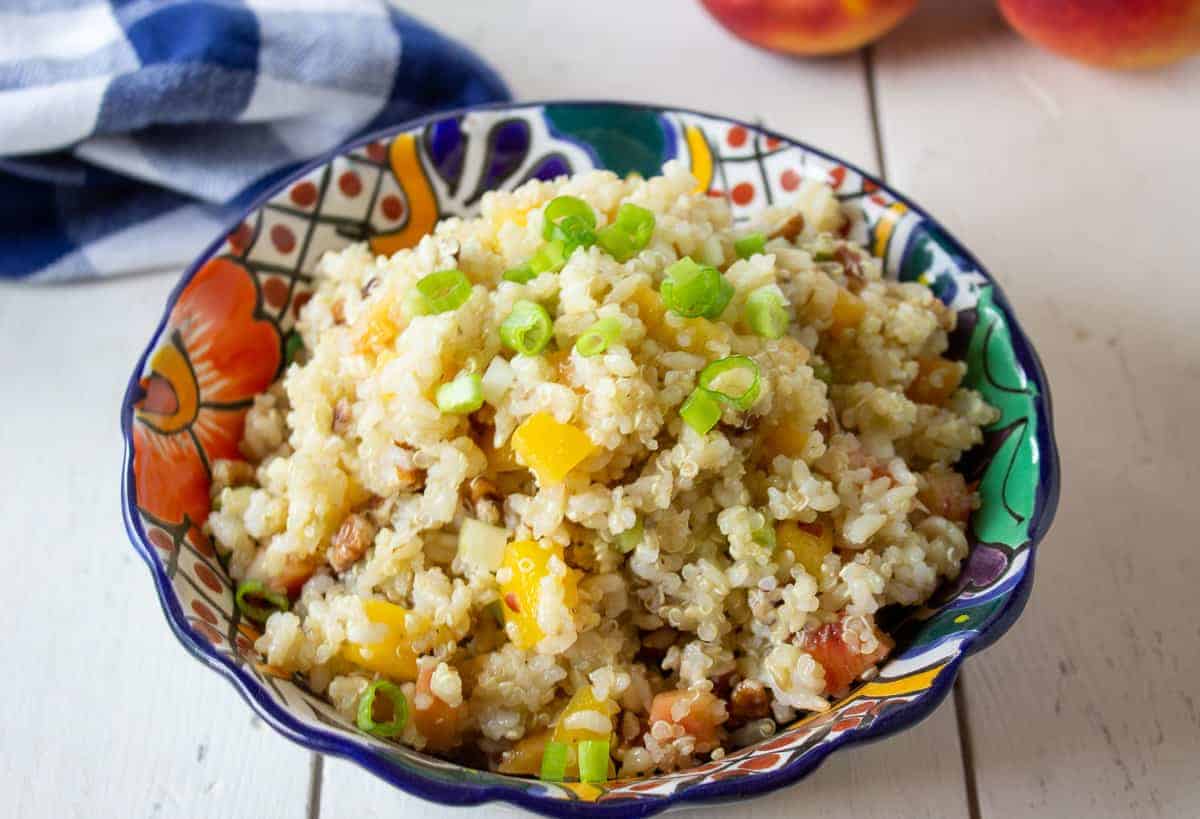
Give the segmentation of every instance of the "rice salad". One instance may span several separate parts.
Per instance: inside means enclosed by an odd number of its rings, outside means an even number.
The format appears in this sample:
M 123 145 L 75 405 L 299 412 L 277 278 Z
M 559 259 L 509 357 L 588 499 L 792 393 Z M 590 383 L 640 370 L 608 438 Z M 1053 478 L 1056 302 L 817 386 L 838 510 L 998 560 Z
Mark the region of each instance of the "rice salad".
M 273 672 L 297 675 L 364 731 L 471 766 L 553 780 L 597 781 L 684 769 L 766 737 L 805 713 L 823 710 L 873 671 L 894 645 L 875 618 L 883 607 L 919 605 L 958 570 L 968 550 L 965 524 L 979 500 L 953 466 L 998 413 L 960 383 L 966 366 L 944 357 L 956 316 L 920 284 L 883 281 L 880 260 L 847 238 L 849 217 L 829 186 L 807 179 L 789 201 L 735 228 L 727 202 L 703 194 L 684 165 L 672 162 L 651 180 L 597 171 L 484 195 L 478 219 L 445 218 L 413 248 L 382 258 L 361 244 L 324 256 L 285 374 L 249 409 L 241 448 L 246 460 L 214 462 L 209 531 L 238 586 L 238 608 L 264 628 L 255 646 Z

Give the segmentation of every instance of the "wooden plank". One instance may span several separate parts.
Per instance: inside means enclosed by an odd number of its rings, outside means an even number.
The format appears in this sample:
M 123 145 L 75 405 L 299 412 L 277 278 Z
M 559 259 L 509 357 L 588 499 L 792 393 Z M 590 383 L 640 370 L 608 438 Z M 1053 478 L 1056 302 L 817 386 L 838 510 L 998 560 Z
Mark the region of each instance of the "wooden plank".
M 1009 32 L 989 4 L 931 3 L 876 51 L 885 160 L 896 184 L 939 215 L 1001 279 L 1044 359 L 1052 385 L 1065 472 L 1058 520 L 1042 548 L 1032 602 L 1010 635 L 967 666 L 967 702 L 981 812 L 983 817 L 1082 816 L 1197 816 L 1200 804 L 1194 761 L 1200 754 L 1199 552 L 1200 510 L 1193 487 L 1200 472 L 1200 439 L 1195 426 L 1200 403 L 1200 278 L 1200 239 L 1191 205 L 1200 176 L 1195 136 L 1200 127 L 1200 61 L 1148 74 L 1105 73 L 1040 52 Z
M 188 656 L 169 631 L 144 565 L 126 542 L 118 504 L 120 449 L 117 412 L 127 375 L 159 315 L 174 275 L 131 279 L 100 285 L 0 289 L 0 369 L 5 379 L 5 418 L 0 430 L 0 520 L 5 521 L 7 602 L 0 610 L 7 659 L 0 689 L 0 789 L 6 794 L 3 814 L 23 817 L 304 816 L 311 755 L 280 738 L 255 718 L 231 687 Z
M 502 4 L 448 4 L 438 0 L 405 3 L 405 9 L 474 47 L 504 74 L 518 98 L 599 98 L 659 101 L 757 120 L 872 169 L 875 153 L 862 64 L 858 56 L 828 61 L 797 61 L 760 51 L 729 36 L 694 3 L 611 2 L 564 5 L 547 0 Z M 801 785 L 742 806 L 722 808 L 722 814 L 762 818 L 792 816 L 801 798 L 806 810 L 829 819 L 894 817 L 899 804 L 907 817 L 966 817 L 965 791 L 954 712 L 949 703 L 912 732 L 869 747 L 840 753 Z M 322 795 L 322 815 L 434 817 L 449 810 L 400 793 L 352 765 L 339 760 L 325 760 Z

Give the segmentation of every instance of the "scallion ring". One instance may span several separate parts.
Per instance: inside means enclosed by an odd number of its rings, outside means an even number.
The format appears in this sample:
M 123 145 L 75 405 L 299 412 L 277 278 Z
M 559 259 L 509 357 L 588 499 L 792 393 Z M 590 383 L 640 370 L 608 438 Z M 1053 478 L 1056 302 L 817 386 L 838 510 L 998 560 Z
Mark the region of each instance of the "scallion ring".
M 610 749 L 610 743 L 606 740 L 583 740 L 578 743 L 578 755 L 579 777 L 581 782 L 590 783 L 605 782 L 608 776 Z
M 554 240 L 545 243 L 536 251 L 527 264 L 534 276 L 547 272 L 557 272 L 563 268 L 569 255 L 566 250 L 564 242 L 560 240 Z
M 512 311 L 501 324 L 499 330 L 501 340 L 504 345 L 521 354 L 530 356 L 538 354 L 548 345 L 553 333 L 553 326 L 549 315 L 545 308 L 533 301 L 521 300 L 515 303 Z
M 715 267 L 699 264 L 687 256 L 667 267 L 665 277 L 659 289 L 664 303 L 671 310 L 684 317 L 703 317 L 711 319 L 719 318 L 733 296 L 733 287 Z
M 436 403 L 440 412 L 455 414 L 468 414 L 481 408 L 484 401 L 480 374 L 474 373 L 463 373 L 451 381 L 440 385 L 436 393 Z
M 591 207 L 585 201 L 573 196 L 563 195 L 555 198 L 548 203 L 544 211 L 543 238 L 549 240 L 554 238 L 554 230 L 566 217 L 573 217 L 590 229 L 594 229 L 596 224 L 596 216 Z
M 568 758 L 568 746 L 565 742 L 551 740 L 546 742 L 543 751 L 539 777 L 542 781 L 561 782 L 565 777 Z
M 392 738 L 400 735 L 408 719 L 408 706 L 406 698 L 401 688 L 393 683 L 383 680 L 373 681 L 363 692 L 357 705 L 356 724 L 362 730 L 379 737 Z M 381 710 L 383 721 L 377 720 L 376 713 Z
M 761 381 L 759 367 L 752 358 L 742 355 L 733 355 L 710 363 L 700 373 L 698 381 L 700 388 L 709 393 L 717 399 L 733 406 L 740 410 L 745 410 L 751 407 L 760 395 L 761 389 Z
M 739 258 L 743 259 L 747 259 L 756 254 L 760 254 L 765 250 L 766 239 L 765 235 L 761 233 L 752 233 L 735 240 L 734 245 L 735 251 Z
M 610 345 L 621 338 L 622 325 L 619 319 L 612 316 L 600 319 L 591 325 L 576 341 L 575 348 L 583 357 L 590 357 L 605 352 Z
M 744 313 L 746 324 L 758 336 L 770 339 L 778 339 L 785 334 L 789 320 L 783 295 L 776 286 L 770 285 L 756 289 L 747 297 Z
M 418 281 L 416 287 L 420 294 L 429 313 L 438 314 L 458 309 L 469 299 L 472 284 L 462 271 L 455 269 L 449 269 L 429 274 Z
M 532 280 L 536 275 L 533 271 L 529 262 L 506 270 L 502 275 L 502 280 L 523 284 Z
M 723 412 L 717 400 L 705 390 L 697 388 L 689 396 L 680 407 L 679 413 L 684 422 L 698 434 L 703 436 L 709 432 L 719 421 Z
M 238 584 L 235 595 L 235 603 L 238 609 L 250 620 L 264 624 L 271 614 L 278 612 L 287 612 L 290 606 L 290 601 L 285 594 L 270 590 L 259 580 L 245 580 Z

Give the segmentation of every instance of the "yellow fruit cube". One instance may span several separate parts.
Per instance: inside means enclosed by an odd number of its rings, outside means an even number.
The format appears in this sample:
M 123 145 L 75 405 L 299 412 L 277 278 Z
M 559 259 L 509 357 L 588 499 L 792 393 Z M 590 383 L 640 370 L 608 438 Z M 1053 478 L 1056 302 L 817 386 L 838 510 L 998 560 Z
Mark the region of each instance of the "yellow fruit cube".
M 611 719 L 618 709 L 615 703 L 597 698 L 591 686 L 583 686 L 577 690 L 560 715 L 554 729 L 553 740 L 570 744 L 588 740 L 612 741 Z M 583 725 L 567 726 L 571 716 L 585 712 L 596 712 L 609 720 L 609 728 L 605 730 L 598 730 L 599 726 Z
M 361 667 L 399 681 L 414 681 L 417 676 L 416 657 L 407 638 L 405 623 L 406 610 L 402 607 L 383 600 L 372 599 L 364 601 L 363 606 L 368 618 L 372 623 L 385 626 L 387 631 L 382 639 L 374 643 L 362 644 L 348 641 L 342 645 L 341 654 L 345 659 Z
M 548 412 L 538 412 L 519 425 L 512 435 L 512 448 L 522 463 L 535 472 L 540 486 L 560 484 L 570 471 L 594 452 L 595 446 L 583 431 L 572 425 L 560 423 Z
M 821 566 L 825 557 L 833 551 L 833 536 L 832 527 L 824 523 L 803 524 L 792 521 L 782 521 L 776 524 L 777 547 L 791 552 L 798 563 L 804 567 L 809 574 L 816 578 L 820 577 Z
M 500 587 L 503 611 L 506 623 L 515 625 L 515 634 L 509 629 L 510 638 L 522 649 L 533 649 L 546 635 L 537 618 L 541 597 L 546 590 L 543 585 L 546 580 L 553 586 L 555 581 L 550 569 L 551 558 L 556 557 L 565 564 L 563 546 L 557 545 L 545 550 L 536 540 L 510 542 L 505 549 L 500 575 L 505 578 Z M 578 601 L 576 572 L 568 567 L 561 577 L 563 603 L 568 610 L 573 609 Z

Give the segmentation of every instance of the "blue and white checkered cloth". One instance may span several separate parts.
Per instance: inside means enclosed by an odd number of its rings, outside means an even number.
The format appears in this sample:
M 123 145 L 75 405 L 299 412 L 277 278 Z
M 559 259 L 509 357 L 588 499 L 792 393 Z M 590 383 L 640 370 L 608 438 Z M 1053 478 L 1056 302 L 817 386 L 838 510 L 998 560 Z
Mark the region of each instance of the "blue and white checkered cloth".
M 435 110 L 509 98 L 503 82 L 472 53 L 380 0 L 1 0 L 0 5 L 0 277 L 45 281 L 95 277 L 180 266 L 190 260 L 260 191 L 299 164 L 358 135 Z

